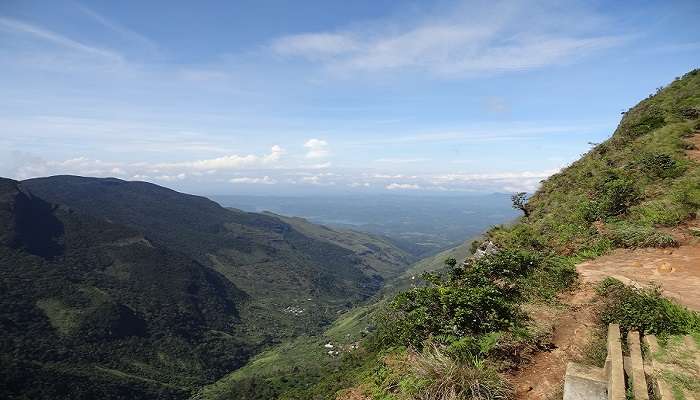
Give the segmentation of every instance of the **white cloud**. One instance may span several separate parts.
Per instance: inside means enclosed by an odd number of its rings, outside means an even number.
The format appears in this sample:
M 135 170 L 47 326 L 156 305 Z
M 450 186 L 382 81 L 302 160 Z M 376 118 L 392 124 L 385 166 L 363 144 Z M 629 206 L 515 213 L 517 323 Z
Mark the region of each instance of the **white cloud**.
M 333 173 L 324 173 L 311 176 L 305 176 L 300 179 L 301 183 L 323 186 L 332 186 L 336 185 L 336 182 L 327 180 L 327 178 L 337 176 Z
M 356 188 L 361 187 L 370 187 L 371 185 L 370 183 L 366 182 L 353 182 L 347 185 L 350 187 Z
M 292 55 L 303 54 L 309 57 L 320 57 L 353 51 L 358 48 L 358 44 L 352 38 L 345 34 L 321 33 L 311 33 L 309 34 L 298 34 L 279 38 L 272 43 L 272 49 L 279 54 L 288 55 Z
M 80 53 L 103 58 L 115 61 L 122 62 L 124 57 L 113 51 L 87 45 L 46 29 L 18 20 L 4 17 L 0 17 L 0 30 L 21 35 L 28 35 Z
M 273 168 L 278 165 L 285 151 L 280 146 L 274 145 L 268 154 L 258 155 L 232 155 L 209 159 L 190 161 L 153 163 L 154 162 L 114 162 L 88 158 L 83 156 L 57 161 L 51 161 L 25 154 L 19 154 L 13 155 L 10 166 L 10 175 L 18 179 L 26 179 L 34 177 L 59 174 L 67 174 L 102 177 L 113 176 L 131 176 L 135 179 L 144 179 L 148 177 L 163 181 L 172 182 L 185 179 L 189 175 L 196 177 L 210 176 L 222 171 L 245 169 Z
M 414 179 L 418 177 L 414 175 L 408 176 L 400 174 L 391 175 L 387 174 L 375 174 L 371 177 L 378 179 Z
M 414 190 L 421 189 L 420 185 L 414 184 L 410 184 L 404 183 L 406 184 L 396 183 L 392 183 L 384 187 L 388 190 Z
M 324 163 L 314 164 L 306 166 L 305 167 L 305 168 L 312 169 L 326 169 L 330 167 L 331 167 L 332 163 L 330 162 L 326 162 Z
M 458 174 L 448 174 L 438 175 L 433 178 L 435 182 L 468 182 L 473 181 L 496 180 L 515 179 L 538 178 L 545 178 L 559 171 L 559 168 L 540 171 L 503 172 L 491 173 Z
M 621 36 L 598 35 L 598 16 L 589 11 L 543 4 L 527 5 L 511 1 L 502 1 L 485 8 L 486 2 L 471 2 L 443 15 L 434 15 L 406 24 L 397 24 L 390 21 L 343 31 L 329 32 L 314 32 L 285 36 L 273 41 L 271 48 L 279 55 L 302 57 L 314 62 L 320 62 L 329 70 L 342 73 L 381 71 L 404 69 L 422 70 L 444 76 L 492 73 L 532 69 L 567 62 L 602 49 L 622 45 L 628 38 Z M 572 20 L 588 21 L 584 23 L 571 24 Z
M 428 158 L 382 158 L 374 160 L 374 162 L 380 163 L 399 164 L 410 163 L 414 163 L 430 161 L 430 159 Z
M 75 4 L 80 11 L 104 27 L 118 34 L 132 43 L 135 43 L 151 51 L 156 51 L 158 47 L 153 41 L 138 33 L 110 19 L 109 19 L 95 11 L 80 4 Z
M 245 156 L 235 154 L 216 158 L 191 161 L 168 163 L 161 163 L 153 165 L 155 168 L 172 169 L 183 169 L 204 171 L 209 170 L 224 170 L 237 169 L 255 166 L 261 166 L 277 163 L 285 152 L 280 146 L 276 145 L 270 149 L 270 153 L 262 156 L 250 154 Z
M 478 188 L 492 190 L 498 190 L 510 192 L 517 192 L 524 191 L 531 192 L 535 190 L 539 187 L 541 181 L 560 171 L 560 167 L 541 171 L 528 171 L 506 172 L 486 173 L 464 174 L 444 174 L 431 177 L 430 180 L 433 185 L 447 187 L 448 189 L 461 188 Z
M 306 158 L 313 159 L 325 158 L 329 155 L 328 142 L 320 139 L 313 138 L 306 141 L 303 146 L 307 149 Z
M 269 185 L 277 183 L 277 181 L 268 176 L 260 177 L 245 177 L 233 178 L 228 181 L 232 183 L 251 184 L 265 184 Z
M 186 179 L 187 175 L 184 173 L 179 173 L 181 174 L 173 175 L 163 175 L 157 176 L 153 179 L 169 182 L 172 182 Z

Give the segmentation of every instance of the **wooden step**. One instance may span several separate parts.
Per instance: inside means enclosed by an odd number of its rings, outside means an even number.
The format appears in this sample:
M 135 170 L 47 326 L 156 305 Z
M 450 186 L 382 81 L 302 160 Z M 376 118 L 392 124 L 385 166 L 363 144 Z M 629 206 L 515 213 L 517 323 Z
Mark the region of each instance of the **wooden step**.
M 654 335 L 645 335 L 643 341 L 648 348 L 650 355 L 646 360 L 644 366 L 646 375 L 653 381 L 653 386 L 654 392 L 658 400 L 673 400 L 674 398 L 673 394 L 669 385 L 661 379 L 655 379 L 654 377 L 658 376 L 663 370 L 662 366 L 654 360 L 655 355 L 659 353 L 660 347 L 656 338 Z
M 608 328 L 607 343 L 607 355 L 605 368 L 608 384 L 608 400 L 626 400 L 626 394 L 624 372 L 624 367 L 620 329 L 618 324 L 609 324 Z
M 628 374 L 628 381 L 631 381 L 631 385 L 634 397 L 635 400 L 647 400 L 649 399 L 640 343 L 640 334 L 636 331 L 629 331 L 627 337 L 627 343 L 630 355 L 626 360 L 628 360 L 628 368 L 625 368 Z

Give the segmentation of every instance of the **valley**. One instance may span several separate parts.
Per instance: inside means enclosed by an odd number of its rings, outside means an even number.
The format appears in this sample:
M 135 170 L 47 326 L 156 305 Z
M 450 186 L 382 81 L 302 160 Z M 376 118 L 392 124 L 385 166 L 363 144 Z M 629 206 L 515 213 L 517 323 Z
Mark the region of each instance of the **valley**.
M 325 354 L 322 341 L 333 341 L 336 346 L 353 346 L 367 332 L 367 310 L 375 309 L 374 300 L 410 285 L 412 274 L 443 267 L 441 257 L 454 251 L 459 258 L 467 250 L 464 244 L 416 264 L 419 258 L 397 246 L 393 240 L 376 234 L 314 224 L 302 218 L 224 208 L 206 198 L 183 194 L 148 183 L 72 176 L 59 176 L 22 181 L 3 180 L 3 259 L 2 270 L 4 293 L 6 339 L 2 353 L 22 352 L 23 358 L 4 360 L 6 390 L 33 394 L 37 398 L 56 396 L 117 396 L 125 390 L 136 397 L 155 395 L 175 399 L 241 366 L 261 351 L 248 368 L 236 371 L 233 376 L 246 376 L 246 370 L 264 371 L 260 360 L 282 350 L 285 357 L 298 353 L 306 362 L 306 352 L 314 353 L 320 375 L 340 359 Z M 92 384 L 73 387 L 43 386 L 38 379 L 54 380 L 71 376 Z M 28 347 L 55 349 L 42 355 L 24 350 Z M 34 364 L 31 380 L 18 375 Z M 86 332 L 95 332 L 94 340 L 80 344 Z M 70 352 L 72 357 L 60 356 L 53 351 Z M 153 310 L 167 308 L 162 315 Z M 96 354 L 94 344 L 103 347 Z
M 614 2 L 577 0 L 266 1 L 0 0 L 0 367 L 0 400 L 700 400 L 700 0 Z

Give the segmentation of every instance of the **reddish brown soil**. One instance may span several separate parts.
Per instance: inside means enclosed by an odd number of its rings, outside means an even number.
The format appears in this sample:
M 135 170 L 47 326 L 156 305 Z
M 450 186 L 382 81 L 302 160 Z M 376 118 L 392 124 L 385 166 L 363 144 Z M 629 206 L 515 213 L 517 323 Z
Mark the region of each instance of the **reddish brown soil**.
M 546 307 L 532 311 L 531 315 L 535 323 L 541 325 L 552 325 L 552 334 L 553 350 L 538 353 L 519 371 L 515 373 L 511 380 L 516 390 L 516 399 L 540 400 L 549 398 L 560 390 L 567 363 L 578 359 L 584 346 L 588 344 L 592 337 L 596 323 L 595 311 L 592 302 L 595 296 L 595 292 L 590 284 L 583 284 L 577 290 L 562 297 L 563 308 Z
M 608 255 L 578 265 L 577 270 L 584 281 L 597 282 L 609 276 L 616 278 L 628 284 L 648 286 L 653 284 L 660 285 L 663 290 L 664 294 L 693 309 L 700 310 L 700 239 L 689 239 L 689 243 L 673 249 L 618 249 Z

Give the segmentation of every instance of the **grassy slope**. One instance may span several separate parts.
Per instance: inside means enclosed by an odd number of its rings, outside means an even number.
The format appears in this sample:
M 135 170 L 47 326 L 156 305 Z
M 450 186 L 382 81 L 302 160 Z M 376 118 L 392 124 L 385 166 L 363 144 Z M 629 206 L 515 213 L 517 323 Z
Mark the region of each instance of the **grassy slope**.
M 399 249 L 386 238 L 377 235 L 346 229 L 337 229 L 311 223 L 305 219 L 297 217 L 289 217 L 267 212 L 265 214 L 270 215 L 287 223 L 307 236 L 339 246 L 350 250 L 361 258 L 367 274 L 372 275 L 377 274 L 386 280 L 392 279 L 406 270 L 406 267 L 415 261 L 415 257 Z
M 301 390 L 314 385 L 325 376 L 342 366 L 345 358 L 353 355 L 356 350 L 351 347 L 363 338 L 372 324 L 370 315 L 381 305 L 376 303 L 370 305 L 357 307 L 341 316 L 321 335 L 300 337 L 272 348 L 258 355 L 244 367 L 203 388 L 194 398 L 200 399 L 219 400 L 235 398 L 242 400 L 264 400 L 276 398 L 286 392 Z M 323 346 L 332 342 L 334 351 L 339 351 L 338 355 L 327 355 L 328 349 Z
M 700 71 L 696 70 L 677 80 L 628 111 L 610 139 L 598 145 L 572 165 L 545 181 L 540 189 L 529 201 L 530 216 L 511 226 L 498 227 L 488 231 L 486 236 L 502 248 L 527 251 L 537 254 L 564 256 L 568 262 L 596 256 L 618 247 L 673 246 L 675 240 L 661 229 L 679 224 L 695 215 L 700 208 L 700 165 L 687 158 L 684 152 L 688 147 L 687 137 L 700 128 Z M 360 367 L 348 365 L 300 395 L 289 395 L 288 398 L 333 398 L 336 391 L 343 386 L 355 386 L 356 390 L 373 398 L 412 399 L 417 390 L 414 372 L 396 368 L 393 361 L 385 362 L 375 356 L 369 355 L 367 364 Z M 551 295 L 548 285 L 556 288 L 558 283 L 545 273 L 531 281 L 545 288 L 541 292 Z M 394 359 L 405 359 L 400 350 Z M 644 310 L 636 310 L 645 320 Z M 492 356 L 486 354 L 488 365 Z M 346 383 L 333 384 L 334 380 Z
M 529 201 L 532 217 L 513 228 L 491 231 L 491 237 L 507 245 L 548 248 L 562 254 L 592 257 L 617 247 L 630 247 L 673 246 L 673 240 L 659 231 L 661 227 L 676 226 L 700 208 L 700 167 L 685 156 L 684 152 L 689 144 L 683 139 L 698 129 L 697 113 L 700 108 L 700 73 L 695 71 L 673 82 L 664 89 L 644 100 L 627 112 L 611 138 L 598 145 L 569 167 L 549 178 Z
M 242 368 L 228 375 L 215 383 L 204 388 L 198 396 L 204 399 L 225 399 L 229 398 L 252 399 L 270 399 L 285 393 L 290 393 L 296 389 L 314 385 L 325 376 L 342 365 L 340 357 L 329 357 L 323 345 L 330 342 L 341 349 L 342 356 L 351 354 L 350 345 L 362 340 L 373 325 L 373 314 L 385 306 L 385 301 L 380 300 L 375 303 L 357 307 L 342 315 L 321 335 L 300 337 L 290 342 L 281 344 L 263 352 Z M 428 272 L 439 270 L 445 267 L 444 262 L 447 258 L 464 259 L 470 253 L 468 241 L 464 244 L 418 261 L 413 264 L 395 279 L 388 281 L 382 293 L 388 295 L 407 288 L 416 280 L 410 278 Z M 320 238 L 334 238 L 335 235 L 312 223 L 305 229 L 302 224 L 308 224 L 304 219 L 282 217 L 288 222 L 310 234 L 316 231 Z M 361 238 L 367 234 L 354 232 Z
M 381 292 L 388 294 L 407 289 L 419 279 L 422 273 L 429 272 L 433 272 L 445 268 L 445 260 L 452 258 L 462 261 L 471 254 L 470 247 L 470 242 L 469 240 L 459 245 L 418 261 L 413 264 L 395 279 L 387 284 Z
M 245 366 L 203 389 L 197 396 L 203 399 L 225 399 L 229 398 L 252 399 L 269 399 L 297 389 L 312 386 L 335 369 L 342 365 L 339 357 L 330 357 L 323 345 L 331 341 L 346 356 L 352 352 L 349 346 L 362 340 L 373 325 L 373 313 L 384 307 L 386 301 L 380 300 L 374 303 L 357 307 L 343 314 L 326 330 L 320 335 L 300 337 L 290 342 L 278 345 L 260 354 Z M 386 295 L 408 288 L 413 281 L 411 277 L 445 268 L 444 261 L 449 258 L 464 259 L 470 253 L 468 241 L 464 244 L 418 261 L 414 263 L 400 275 L 388 281 L 382 293 Z M 308 234 L 327 240 L 336 241 L 337 232 L 310 223 L 300 218 L 281 217 L 287 222 Z M 373 235 L 354 232 L 352 238 L 362 238 Z

